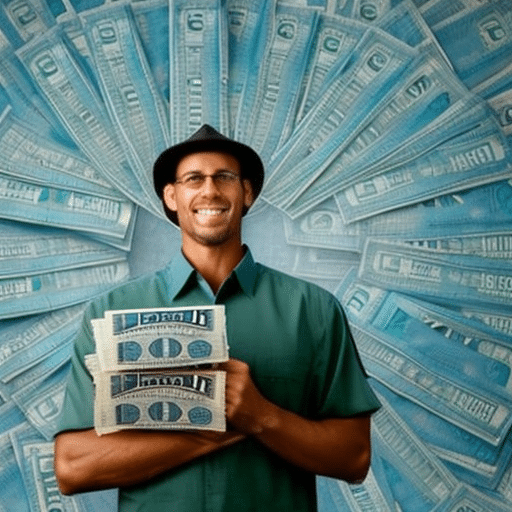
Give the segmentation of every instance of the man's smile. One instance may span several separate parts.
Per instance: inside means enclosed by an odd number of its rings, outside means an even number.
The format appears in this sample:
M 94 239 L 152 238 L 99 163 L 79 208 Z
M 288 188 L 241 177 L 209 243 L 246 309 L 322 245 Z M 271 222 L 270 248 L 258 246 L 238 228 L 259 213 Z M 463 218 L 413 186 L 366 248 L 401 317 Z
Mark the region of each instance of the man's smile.
M 200 215 L 209 216 L 216 216 L 221 214 L 228 209 L 224 208 L 202 208 L 200 209 L 196 209 L 195 212 Z

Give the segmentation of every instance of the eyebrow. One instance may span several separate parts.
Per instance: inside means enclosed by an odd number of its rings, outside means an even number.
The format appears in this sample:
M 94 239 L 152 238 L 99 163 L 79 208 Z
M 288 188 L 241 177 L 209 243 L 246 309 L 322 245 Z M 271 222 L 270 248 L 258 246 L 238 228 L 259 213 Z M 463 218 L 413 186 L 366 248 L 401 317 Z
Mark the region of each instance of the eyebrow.
M 215 173 L 224 172 L 228 172 L 242 176 L 240 175 L 242 174 L 232 169 L 226 168 L 220 168 L 213 172 Z M 193 169 L 195 170 L 190 170 L 185 172 L 182 176 L 182 177 L 190 174 L 204 174 L 204 172 L 198 169 Z M 176 178 L 178 178 L 177 175 Z

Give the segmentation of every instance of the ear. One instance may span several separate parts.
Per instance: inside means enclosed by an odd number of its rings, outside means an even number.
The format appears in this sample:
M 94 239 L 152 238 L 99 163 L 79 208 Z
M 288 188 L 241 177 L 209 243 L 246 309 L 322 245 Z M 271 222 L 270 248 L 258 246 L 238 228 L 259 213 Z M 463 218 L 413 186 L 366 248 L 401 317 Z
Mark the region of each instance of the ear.
M 254 202 L 254 198 L 253 191 L 251 183 L 249 179 L 243 179 L 242 184 L 244 191 L 244 205 L 246 208 L 250 208 Z
M 163 188 L 163 200 L 168 209 L 172 211 L 177 211 L 176 199 L 175 190 L 175 184 L 169 183 Z

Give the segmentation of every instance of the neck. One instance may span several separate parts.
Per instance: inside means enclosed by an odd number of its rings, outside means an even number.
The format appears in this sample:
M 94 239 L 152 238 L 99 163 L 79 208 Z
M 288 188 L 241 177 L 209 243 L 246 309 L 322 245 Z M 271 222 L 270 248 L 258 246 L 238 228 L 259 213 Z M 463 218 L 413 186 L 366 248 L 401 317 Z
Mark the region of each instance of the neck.
M 207 281 L 214 293 L 217 293 L 222 284 L 241 260 L 244 255 L 244 250 L 240 242 L 234 243 L 227 247 L 224 245 L 214 246 L 207 246 L 196 244 L 188 244 L 184 241 L 182 247 L 183 254 L 192 265 L 202 276 Z

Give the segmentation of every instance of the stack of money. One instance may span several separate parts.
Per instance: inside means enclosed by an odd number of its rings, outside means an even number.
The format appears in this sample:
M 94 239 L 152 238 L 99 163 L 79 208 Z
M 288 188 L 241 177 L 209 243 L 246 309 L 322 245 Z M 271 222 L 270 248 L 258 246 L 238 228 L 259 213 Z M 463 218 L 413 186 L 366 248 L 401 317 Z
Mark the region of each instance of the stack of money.
M 95 386 L 94 418 L 95 428 L 99 435 L 125 429 L 195 429 L 225 431 L 225 372 L 211 369 L 214 364 L 228 360 L 228 348 L 226 335 L 224 305 L 181 308 L 160 308 L 106 311 L 103 318 L 95 319 L 92 323 L 97 352 L 86 357 L 86 364 L 93 377 Z

